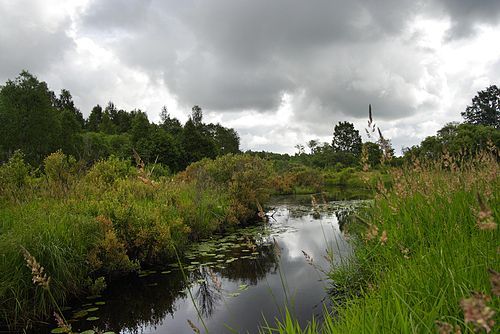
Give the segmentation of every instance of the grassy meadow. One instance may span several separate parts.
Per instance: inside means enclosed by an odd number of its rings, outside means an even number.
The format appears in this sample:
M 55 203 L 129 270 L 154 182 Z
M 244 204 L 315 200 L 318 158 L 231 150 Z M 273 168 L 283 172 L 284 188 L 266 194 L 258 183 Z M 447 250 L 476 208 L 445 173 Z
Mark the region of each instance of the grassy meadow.
M 500 305 L 500 233 L 498 227 L 500 216 L 500 178 L 497 152 L 480 154 L 472 161 L 467 162 L 445 155 L 437 162 L 422 163 L 417 161 L 410 167 L 391 171 L 392 187 L 388 188 L 380 183 L 372 206 L 359 214 L 347 228 L 355 246 L 354 258 L 345 267 L 333 267 L 330 275 L 335 306 L 330 310 L 325 310 L 325 318 L 302 329 L 289 313 L 277 326 L 261 329 L 261 333 L 446 333 L 499 332 L 498 317 Z

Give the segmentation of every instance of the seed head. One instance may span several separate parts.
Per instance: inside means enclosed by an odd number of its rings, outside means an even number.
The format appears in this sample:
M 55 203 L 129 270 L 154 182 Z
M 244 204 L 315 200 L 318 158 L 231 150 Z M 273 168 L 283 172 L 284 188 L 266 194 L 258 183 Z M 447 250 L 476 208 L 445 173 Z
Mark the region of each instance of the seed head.
M 439 321 L 435 321 L 438 331 L 439 334 L 461 334 L 461 330 L 459 326 L 457 325 L 454 326 L 454 327 L 450 324 L 446 322 Z
M 30 254 L 28 250 L 21 246 L 21 250 L 25 259 L 27 267 L 31 269 L 32 275 L 32 282 L 36 285 L 40 286 L 45 289 L 49 288 L 50 279 L 44 271 L 44 267 L 41 266 L 37 261 L 35 257 Z
M 475 331 L 480 331 L 484 329 L 487 333 L 491 332 L 493 325 L 494 327 L 495 322 L 493 319 L 495 312 L 489 307 L 485 304 L 491 300 L 490 296 L 479 293 L 475 293 L 469 298 L 461 300 L 460 304 L 464 313 L 464 319 L 465 323 L 471 323 L 474 327 Z
M 491 286 L 492 286 L 492 294 L 497 297 L 500 297 L 500 273 L 499 273 L 492 269 L 489 269 Z
M 64 333 L 72 333 L 71 330 L 71 325 L 67 324 L 60 315 L 56 312 L 54 312 L 54 315 L 58 328 L 62 329 Z
M 199 328 L 190 320 L 188 319 L 187 321 L 189 325 L 192 329 L 194 333 L 199 334 L 201 333 Z
M 380 241 L 381 245 L 385 245 L 386 244 L 388 239 L 386 230 L 385 229 L 382 233 L 381 238 L 380 236 Z

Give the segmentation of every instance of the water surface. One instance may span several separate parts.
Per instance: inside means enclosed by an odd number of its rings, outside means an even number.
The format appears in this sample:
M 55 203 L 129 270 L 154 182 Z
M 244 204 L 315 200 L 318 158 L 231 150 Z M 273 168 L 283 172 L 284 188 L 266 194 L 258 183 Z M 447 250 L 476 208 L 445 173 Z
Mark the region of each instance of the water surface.
M 182 268 L 177 264 L 142 271 L 138 275 L 112 283 L 103 294 L 92 299 L 87 299 L 66 311 L 66 316 L 75 320 L 72 324 L 74 330 L 80 331 L 97 328 L 118 333 L 193 333 L 189 321 L 204 333 L 204 324 L 211 333 L 257 333 L 259 325 L 273 324 L 275 318 L 281 318 L 285 304 L 302 325 L 313 317 L 321 318 L 323 305 L 328 302 L 327 291 L 330 287 L 323 271 L 331 269 L 330 260 L 339 264 L 349 256 L 351 250 L 341 230 L 342 221 L 353 208 L 362 205 L 361 201 L 329 201 L 317 195 L 312 206 L 310 196 L 288 196 L 274 198 L 267 213 L 268 222 L 242 229 L 228 235 L 215 237 L 190 248 L 182 259 Z

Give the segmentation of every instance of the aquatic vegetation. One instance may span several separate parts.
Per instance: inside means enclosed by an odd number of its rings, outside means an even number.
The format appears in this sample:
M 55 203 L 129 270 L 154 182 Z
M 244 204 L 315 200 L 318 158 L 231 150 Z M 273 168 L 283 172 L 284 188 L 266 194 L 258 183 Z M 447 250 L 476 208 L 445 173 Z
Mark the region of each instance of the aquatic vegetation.
M 23 257 L 19 251 L 21 245 L 29 245 L 30 249 L 45 271 L 50 273 L 54 300 L 62 305 L 74 294 L 91 293 L 89 281 L 101 276 L 114 277 L 139 270 L 141 266 L 175 261 L 175 250 L 184 251 L 190 243 L 243 222 L 248 224 L 257 221 L 260 203 L 264 203 L 269 196 L 267 163 L 259 158 L 247 156 L 227 156 L 200 162 L 175 178 L 156 177 L 140 160 L 135 168 L 130 162 L 114 157 L 97 162 L 87 170 L 73 159 L 59 151 L 44 159 L 44 171 L 32 172 L 19 151 L 0 168 L 0 252 L 3 256 L 0 265 L 0 325 L 12 328 L 51 315 L 53 307 L 45 294 L 30 283 L 32 278 L 26 270 Z M 212 249 L 206 249 L 207 255 L 215 254 Z

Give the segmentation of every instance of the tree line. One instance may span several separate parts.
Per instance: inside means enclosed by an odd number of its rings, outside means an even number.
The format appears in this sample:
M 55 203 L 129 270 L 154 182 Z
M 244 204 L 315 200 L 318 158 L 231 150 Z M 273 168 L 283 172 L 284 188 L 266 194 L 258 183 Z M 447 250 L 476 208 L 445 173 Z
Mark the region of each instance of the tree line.
M 236 130 L 217 124 L 203 123 L 203 110 L 195 104 L 185 125 L 170 115 L 166 107 L 161 110 L 159 124 L 150 122 L 146 113 L 138 109 L 127 111 L 118 108 L 110 101 L 105 107 L 95 105 L 86 120 L 75 105 L 70 92 L 63 88 L 58 96 L 28 71 L 24 71 L 14 80 L 9 80 L 0 89 L 0 162 L 7 161 L 16 149 L 24 153 L 26 161 L 37 167 L 49 153 L 59 150 L 89 164 L 111 155 L 130 160 L 135 150 L 145 163 L 158 163 L 169 168 L 172 173 L 183 170 L 191 163 L 206 157 L 212 158 L 229 153 L 239 153 L 240 140 Z M 334 125 L 332 143 L 321 143 L 317 140 L 311 140 L 306 144 L 309 150 L 306 154 L 306 145 L 296 144 L 297 153 L 293 156 L 286 154 L 246 151 L 248 153 L 276 161 L 290 162 L 318 168 L 337 168 L 368 166 L 376 168 L 384 164 L 396 165 L 411 158 L 437 158 L 445 151 L 454 154 L 471 154 L 489 146 L 500 147 L 500 89 L 493 85 L 476 94 L 463 113 L 464 123 L 448 123 L 434 136 L 427 137 L 421 144 L 403 149 L 403 158 L 395 157 L 391 143 L 374 123 L 370 106 L 366 130 L 369 140 L 363 143 L 358 130 L 350 122 L 342 121 Z
M 75 105 L 70 92 L 63 88 L 58 96 L 49 89 L 46 83 L 39 80 L 27 71 L 23 71 L 16 79 L 7 81 L 0 89 L 0 162 L 7 161 L 14 151 L 20 150 L 24 153 L 26 161 L 37 167 L 49 153 L 59 150 L 89 164 L 112 155 L 130 160 L 135 150 L 144 162 L 162 164 L 174 172 L 182 170 L 191 163 L 205 157 L 212 158 L 229 153 L 238 153 L 240 141 L 238 134 L 234 129 L 211 123 L 207 124 L 203 122 L 203 110 L 198 106 L 194 106 L 188 121 L 184 124 L 170 115 L 166 107 L 161 110 L 161 120 L 159 125 L 149 121 L 147 114 L 139 109 L 128 111 L 117 108 L 111 101 L 104 107 L 97 105 L 91 110 L 89 117 L 85 119 L 80 111 Z
M 345 121 L 340 121 L 334 126 L 332 143 L 325 142 L 321 143 L 317 140 L 311 140 L 304 144 L 296 144 L 297 153 L 293 155 L 262 152 L 250 152 L 257 155 L 278 161 L 296 162 L 313 167 L 342 169 L 348 167 L 361 167 L 368 166 L 372 168 L 377 168 L 383 164 L 398 165 L 416 158 L 423 159 L 438 159 L 445 153 L 452 155 L 459 155 L 464 158 L 474 156 L 477 152 L 487 149 L 498 149 L 500 145 L 500 89 L 495 85 L 491 85 L 477 94 L 461 114 L 465 122 L 452 122 L 445 125 L 433 136 L 426 137 L 420 144 L 403 149 L 403 157 L 395 157 L 390 139 L 384 137 L 381 130 L 375 125 L 372 117 L 371 106 L 369 106 L 368 123 L 365 129 L 368 140 L 363 142 L 359 132 L 352 123 Z

